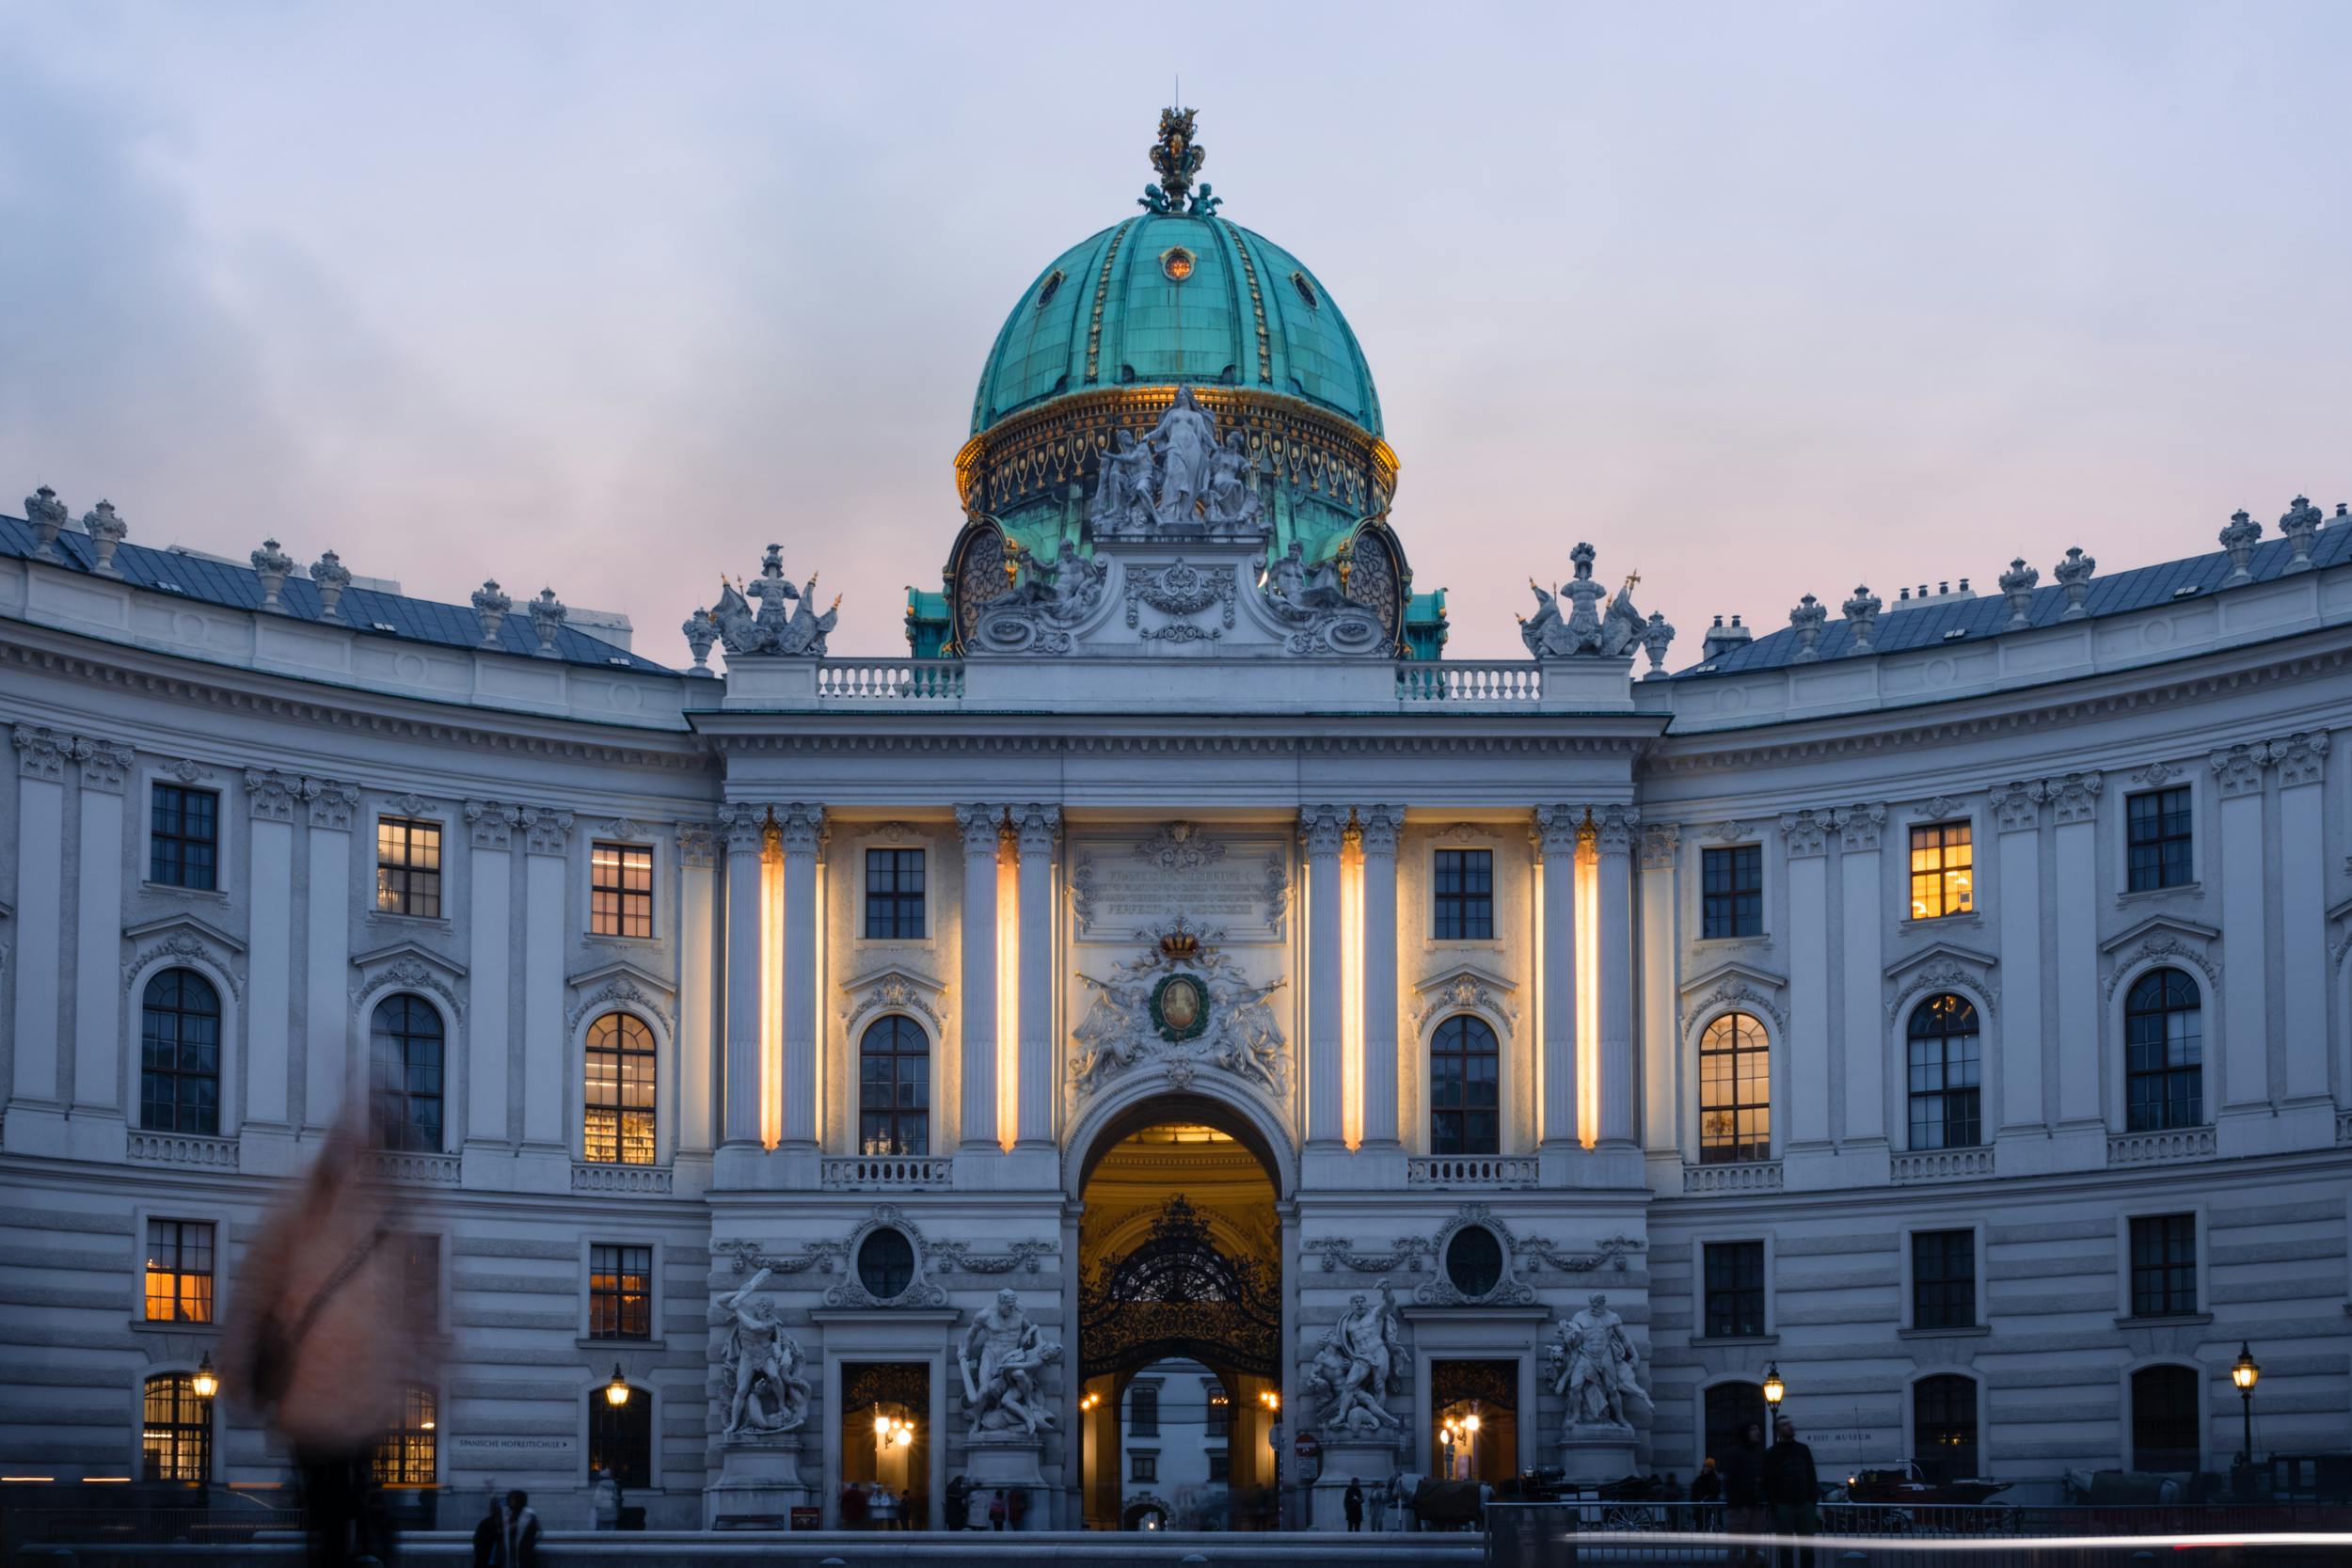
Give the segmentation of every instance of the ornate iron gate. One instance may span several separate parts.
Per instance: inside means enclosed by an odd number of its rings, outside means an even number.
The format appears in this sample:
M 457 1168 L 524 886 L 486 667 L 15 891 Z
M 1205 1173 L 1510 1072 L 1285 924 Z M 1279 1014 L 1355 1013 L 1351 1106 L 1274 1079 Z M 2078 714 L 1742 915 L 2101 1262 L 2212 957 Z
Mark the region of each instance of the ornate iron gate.
M 1278 1269 L 1256 1258 L 1229 1256 L 1216 1247 L 1206 1222 L 1182 1195 L 1168 1197 L 1144 1241 L 1124 1254 L 1106 1258 L 1082 1281 L 1080 1294 L 1081 1377 L 1136 1370 L 1163 1358 L 1187 1357 L 1216 1368 L 1271 1378 L 1279 1376 L 1280 1313 Z

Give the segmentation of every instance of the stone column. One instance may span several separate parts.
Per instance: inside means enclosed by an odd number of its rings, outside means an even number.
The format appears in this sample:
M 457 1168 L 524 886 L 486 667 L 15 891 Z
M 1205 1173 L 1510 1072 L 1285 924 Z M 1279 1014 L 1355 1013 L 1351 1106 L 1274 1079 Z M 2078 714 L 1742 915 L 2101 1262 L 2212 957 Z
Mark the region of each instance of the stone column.
M 76 1117 L 94 1113 L 120 1120 L 124 1114 L 119 1067 L 121 1051 L 121 894 L 124 865 L 123 795 L 133 754 L 130 747 L 77 736 L 73 751 L 81 784 L 78 879 L 74 1086 Z
M 2058 1108 L 2060 1122 L 2091 1125 L 2101 1122 L 2101 1053 L 2090 1044 L 2102 1038 L 2098 1002 L 2099 993 L 2096 849 L 2096 811 L 2104 777 L 2095 771 L 2041 782 L 2042 798 L 2055 804 L 2056 939 L 2053 966 L 2058 976 L 2058 1039 L 2067 1045 L 2058 1052 Z M 2014 1014 L 2014 1005 L 2004 1008 L 2005 1016 Z
M 1017 810 L 1018 887 L 1018 990 L 1016 1114 L 1017 1144 L 1026 1148 L 1051 1150 L 1055 1136 L 1055 1071 L 1057 1037 L 1054 1004 L 1056 903 L 1055 855 L 1060 833 L 1061 816 L 1059 807 L 1033 802 Z
M 1828 812 L 1805 811 L 1782 815 L 1779 822 L 1788 859 L 1790 1017 L 1788 1041 L 1773 1041 L 1774 1051 L 1786 1057 L 1787 1149 L 1825 1145 L 1829 1137 L 1832 1085 L 1828 1053 L 1829 990 L 1827 882 L 1827 834 L 1832 825 Z M 1774 1085 L 1776 1101 L 1783 1085 Z
M 62 847 L 65 762 L 72 737 L 43 727 L 17 724 L 11 732 L 20 768 L 16 883 L 12 1098 L 16 1104 L 55 1108 L 60 1101 L 60 978 L 63 952 Z M 12 1114 L 7 1118 L 8 1147 L 12 1152 L 25 1148 L 30 1119 Z
M 998 1150 L 997 872 L 1004 808 L 976 803 L 955 808 L 963 846 L 961 950 L 961 986 L 958 1020 L 961 1044 L 961 1148 L 975 1152 Z
M 566 898 L 567 847 L 574 818 L 569 811 L 523 807 L 520 821 L 525 836 L 523 951 L 523 1142 L 542 1149 L 568 1151 L 571 1146 L 564 1121 L 567 1095 L 564 955 L 576 921 Z
M 713 1113 L 715 1075 L 713 1023 L 716 1012 L 715 983 L 721 958 L 714 939 L 717 843 L 711 825 L 683 820 L 675 825 L 675 842 L 679 864 L 678 953 L 679 992 L 677 1123 L 675 1148 L 682 1152 L 699 1153 L 712 1149 L 718 1132 Z
M 306 1058 L 303 1117 L 306 1128 L 330 1128 L 341 1117 L 348 1095 L 355 1050 L 363 1047 L 368 1020 L 354 1021 L 349 992 L 352 880 L 352 842 L 360 795 L 356 785 L 332 780 L 304 781 L 310 800 L 305 920 L 307 940 Z
M 1542 856 L 1541 1052 L 1540 1066 L 1542 1113 L 1539 1140 L 1543 1148 L 1567 1150 L 1581 1148 L 1578 1067 L 1578 976 L 1575 884 L 1578 844 L 1586 808 L 1570 804 L 1536 807 L 1534 827 Z
M 1596 945 L 1599 1065 L 1597 1146 L 1630 1149 L 1634 1134 L 1634 1091 L 1631 936 L 1631 853 L 1638 819 L 1631 806 L 1612 805 L 1595 808 L 1597 853 Z
M 495 800 L 468 800 L 462 810 L 469 830 L 469 1003 L 466 1034 L 468 1104 L 466 1137 L 469 1143 L 503 1145 L 509 1142 L 509 1037 L 514 956 L 512 951 L 513 832 L 521 816 L 517 806 Z
M 1405 812 L 1404 806 L 1375 804 L 1358 808 L 1362 863 L 1362 1008 L 1363 1097 L 1360 1148 L 1385 1149 L 1399 1147 L 1398 1108 L 1399 1104 L 1397 841 Z
M 763 871 L 768 813 L 764 806 L 732 802 L 720 808 L 719 824 L 726 850 L 724 1069 L 722 1103 L 723 1144 L 757 1148 L 763 1138 L 761 1065 L 763 1028 L 764 900 Z
M 2329 1087 L 2327 1017 L 2325 883 L 2323 809 L 2324 762 L 2330 739 L 2327 731 L 2312 731 L 2271 742 L 2270 754 L 2280 777 L 2280 844 L 2286 847 L 2281 867 L 2282 1025 L 2280 1035 L 2284 1043 L 2284 1097 L 2288 1101 L 2326 1101 Z
M 1843 1141 L 1850 1143 L 1885 1142 L 1885 1088 L 1886 1034 L 1883 1019 L 1883 935 L 1882 839 L 1887 811 L 1883 802 L 1865 802 L 1834 813 L 1840 834 L 1839 864 L 1843 930 L 1842 1054 L 1836 1074 L 1843 1086 Z
M 1680 1152 L 1677 1069 L 1680 1054 L 1676 1030 L 1677 996 L 1678 827 L 1672 825 L 1645 825 L 1642 831 L 1639 896 L 1642 926 L 1642 1117 L 1645 1148 L 1652 1156 L 1674 1157 Z
M 251 909 L 247 956 L 247 999 L 244 1018 L 244 1077 L 246 1087 L 246 1126 L 283 1127 L 289 1120 L 291 1083 L 289 1042 L 294 1036 L 292 1000 L 294 818 L 297 805 L 305 800 L 304 779 L 284 773 L 248 769 L 243 777 L 249 820 L 247 876 Z
M 2039 1132 L 2045 1122 L 2042 1023 L 2042 884 L 2040 867 L 2041 815 L 2039 795 L 2020 783 L 1994 787 L 1989 794 L 1997 830 L 1995 894 L 1999 907 L 1998 938 L 2003 1001 L 1999 1033 L 2001 1088 L 1998 1126 L 2002 1132 Z
M 819 911 L 817 886 L 818 858 L 823 841 L 824 810 L 821 805 L 797 802 L 777 811 L 785 877 L 785 925 L 783 948 L 781 1145 L 813 1150 L 817 1142 L 820 1104 L 818 1028 L 821 1002 L 818 958 Z
M 1349 817 L 1347 807 L 1325 804 L 1301 808 L 1300 832 L 1307 857 L 1308 881 L 1308 1136 L 1310 1145 L 1341 1146 L 1343 1139 L 1343 940 L 1341 856 Z
M 2266 1106 L 2270 1098 L 2267 1071 L 2267 965 L 2265 898 L 2266 869 L 2263 856 L 2265 773 L 2269 759 L 2267 745 L 2257 743 L 2213 752 L 2208 762 L 2219 794 L 2219 855 L 2204 859 L 2205 871 L 2219 874 L 2222 938 L 2227 955 L 2220 1008 L 2224 1025 L 2219 1074 L 2220 1104 L 2224 1111 Z

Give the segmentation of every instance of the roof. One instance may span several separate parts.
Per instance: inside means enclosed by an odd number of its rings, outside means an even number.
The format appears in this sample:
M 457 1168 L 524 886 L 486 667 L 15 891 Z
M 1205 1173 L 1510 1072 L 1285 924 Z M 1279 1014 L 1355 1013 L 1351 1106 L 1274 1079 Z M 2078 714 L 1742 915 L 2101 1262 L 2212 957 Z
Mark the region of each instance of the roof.
M 2069 603 L 2063 587 L 2046 584 L 2033 591 L 2026 627 L 2011 628 L 2010 600 L 2000 592 L 1912 607 L 1898 603 L 1881 610 L 1871 640 L 1873 652 L 1886 654 L 2054 626 L 2063 619 Z M 2218 590 L 2233 571 L 2227 551 L 2211 553 L 2091 578 L 2084 602 L 2086 616 L 2095 618 L 2126 613 L 2189 597 L 2201 597 Z M 1676 673 L 1676 680 L 1753 673 L 1791 665 L 1800 646 L 1794 627 L 1783 627 L 1710 660 Z M 2328 519 L 2312 540 L 2312 563 L 2317 569 L 2352 562 L 2352 521 L 2341 514 Z M 2293 541 L 2276 536 L 2256 546 L 2249 562 L 2249 575 L 2258 583 L 2280 577 L 2294 559 Z M 1852 628 L 1833 602 L 1814 649 L 1821 661 L 1833 660 L 1854 652 Z
M 342 594 L 338 621 L 326 622 L 316 588 L 298 567 L 282 584 L 279 601 L 291 619 L 342 626 L 362 636 L 382 636 L 471 650 L 482 647 L 481 617 L 470 605 L 456 606 L 352 586 Z M 259 610 L 265 595 L 254 570 L 198 555 L 152 548 L 124 541 L 111 559 L 118 579 L 137 588 L 237 610 Z M 677 673 L 567 626 L 558 628 L 555 654 L 567 663 L 656 673 Z M 498 650 L 520 657 L 535 657 L 539 639 L 520 598 L 499 628 Z M 0 515 L 0 556 L 48 561 L 38 554 L 38 537 L 25 520 Z M 94 546 L 88 535 L 70 527 L 59 534 L 56 546 L 71 569 L 93 576 Z
M 1382 434 L 1381 412 L 1372 374 L 1352 329 L 1321 281 L 1289 252 L 1256 233 L 1215 215 L 1144 213 L 1091 235 L 1049 262 L 1015 304 L 982 368 L 971 427 L 977 435 L 1009 414 L 1059 396 L 1128 385 L 1231 385 L 1294 395 L 1328 409 L 1375 436 Z M 1169 259 L 1181 249 L 1191 261 L 1183 276 Z

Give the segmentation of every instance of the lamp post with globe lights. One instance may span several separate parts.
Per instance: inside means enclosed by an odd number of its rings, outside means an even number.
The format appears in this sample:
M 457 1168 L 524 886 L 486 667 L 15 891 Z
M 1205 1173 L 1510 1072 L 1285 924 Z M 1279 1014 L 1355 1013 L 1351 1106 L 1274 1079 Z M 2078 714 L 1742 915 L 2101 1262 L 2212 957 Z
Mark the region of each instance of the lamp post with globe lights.
M 2251 1402 L 2261 1369 L 2250 1354 L 2250 1341 L 2242 1341 L 2240 1354 L 2231 1368 L 2231 1379 L 2241 1394 L 2243 1420 L 2243 1446 L 2237 1457 L 2237 1465 L 2250 1468 L 2252 1454 L 2251 1418 Z
M 1765 1435 L 1767 1448 L 1772 1445 L 1778 1410 L 1786 1393 L 1786 1386 L 1778 1372 L 1776 1362 L 1769 1365 L 1761 1388 L 1763 1398 L 1768 1407 Z

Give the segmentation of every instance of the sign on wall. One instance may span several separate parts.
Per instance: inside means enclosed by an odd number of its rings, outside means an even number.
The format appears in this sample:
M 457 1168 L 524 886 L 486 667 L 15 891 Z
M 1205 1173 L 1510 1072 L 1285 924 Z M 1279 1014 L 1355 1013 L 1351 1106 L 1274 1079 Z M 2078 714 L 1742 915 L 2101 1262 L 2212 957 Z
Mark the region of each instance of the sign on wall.
M 1285 942 L 1291 895 L 1289 841 L 1264 832 L 1222 836 L 1204 825 L 1177 820 L 1144 835 L 1073 837 L 1067 849 L 1076 942 L 1122 944 L 1131 941 L 1137 930 L 1166 923 L 1181 913 L 1200 927 L 1222 931 L 1231 944 Z

